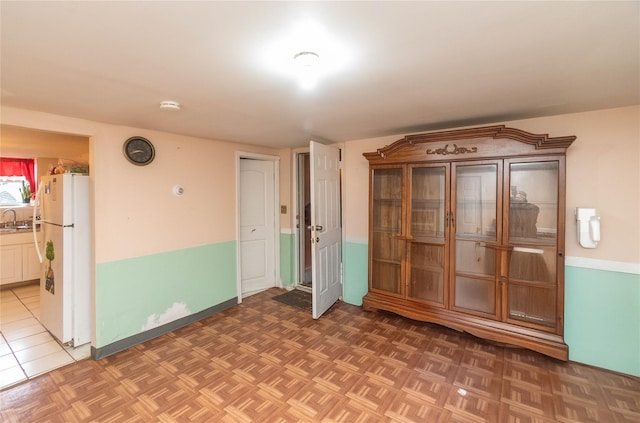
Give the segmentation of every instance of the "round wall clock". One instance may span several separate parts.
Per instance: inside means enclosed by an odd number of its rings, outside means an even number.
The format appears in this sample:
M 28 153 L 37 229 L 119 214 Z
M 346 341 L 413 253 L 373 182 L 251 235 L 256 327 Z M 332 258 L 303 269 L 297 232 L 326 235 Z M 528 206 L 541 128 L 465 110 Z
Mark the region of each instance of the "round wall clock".
M 126 140 L 123 146 L 123 152 L 126 158 L 132 163 L 140 166 L 147 165 L 152 162 L 155 156 L 155 150 L 151 142 L 145 138 L 139 136 L 135 136 Z

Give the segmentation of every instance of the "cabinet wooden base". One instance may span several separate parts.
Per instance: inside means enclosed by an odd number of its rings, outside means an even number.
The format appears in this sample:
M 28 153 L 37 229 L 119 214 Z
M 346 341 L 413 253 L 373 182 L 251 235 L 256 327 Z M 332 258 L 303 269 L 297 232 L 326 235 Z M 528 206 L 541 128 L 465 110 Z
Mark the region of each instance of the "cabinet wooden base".
M 477 337 L 500 343 L 526 348 L 563 361 L 568 361 L 568 347 L 561 336 L 506 323 L 430 306 L 420 303 L 370 292 L 363 299 L 363 309 L 369 311 L 376 309 L 390 311 L 411 319 L 439 324 L 462 332 L 466 332 Z

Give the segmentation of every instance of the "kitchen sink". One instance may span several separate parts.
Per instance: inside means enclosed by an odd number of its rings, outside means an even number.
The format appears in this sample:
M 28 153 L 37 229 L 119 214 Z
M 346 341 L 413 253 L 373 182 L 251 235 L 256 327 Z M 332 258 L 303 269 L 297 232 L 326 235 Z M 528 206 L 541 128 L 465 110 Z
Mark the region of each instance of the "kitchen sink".
M 20 225 L 16 226 L 8 226 L 0 227 L 0 234 L 4 233 L 8 233 L 25 232 L 30 231 L 34 228 L 33 227 L 29 225 Z
M 31 230 L 33 226 L 32 220 L 16 220 L 18 221 L 0 222 L 0 232 L 13 232 L 19 230 Z

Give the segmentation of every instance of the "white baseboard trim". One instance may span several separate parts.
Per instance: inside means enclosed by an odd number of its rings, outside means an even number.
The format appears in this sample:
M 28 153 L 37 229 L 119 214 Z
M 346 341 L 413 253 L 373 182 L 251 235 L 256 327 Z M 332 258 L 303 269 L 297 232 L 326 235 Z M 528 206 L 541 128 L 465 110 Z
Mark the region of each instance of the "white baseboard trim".
M 586 268 L 597 270 L 611 271 L 616 272 L 635 274 L 640 274 L 640 263 L 621 262 L 580 257 L 570 256 L 565 256 L 565 265 L 568 266 Z
M 345 238 L 345 242 L 349 242 L 350 243 L 367 245 L 368 243 L 368 238 L 356 237 L 350 237 L 346 239 Z

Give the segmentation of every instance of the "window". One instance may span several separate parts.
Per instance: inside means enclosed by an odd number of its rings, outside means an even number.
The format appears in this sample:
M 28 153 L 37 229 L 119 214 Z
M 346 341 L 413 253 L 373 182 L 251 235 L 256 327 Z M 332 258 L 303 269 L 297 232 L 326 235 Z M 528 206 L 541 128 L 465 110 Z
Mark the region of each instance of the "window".
M 18 204 L 23 203 L 21 192 L 22 184 L 23 182 L 27 182 L 25 177 L 12 177 L 0 176 L 0 204 L 5 205 L 14 205 Z
M 29 187 L 32 192 L 36 190 L 35 175 L 35 161 L 32 159 L 10 158 L 0 158 L 0 204 L 7 205 L 14 205 L 23 203 L 23 198 L 21 191 L 23 184 Z

